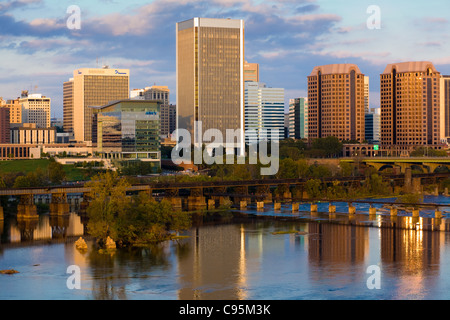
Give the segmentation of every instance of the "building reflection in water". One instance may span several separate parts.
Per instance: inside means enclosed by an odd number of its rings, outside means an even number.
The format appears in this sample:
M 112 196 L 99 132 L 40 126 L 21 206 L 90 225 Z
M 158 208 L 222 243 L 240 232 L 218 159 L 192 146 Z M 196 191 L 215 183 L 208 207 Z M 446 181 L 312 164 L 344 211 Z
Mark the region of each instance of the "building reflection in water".
M 246 294 L 240 291 L 241 285 L 245 285 L 245 249 L 244 236 L 242 231 L 240 225 L 227 225 L 225 226 L 205 226 L 194 229 L 192 235 L 189 240 L 189 246 L 193 252 L 180 258 L 178 262 L 178 273 L 181 277 L 182 288 L 178 291 L 178 299 L 187 300 L 216 300 L 220 299 L 231 300 L 244 298 Z
M 300 238 L 294 235 L 274 235 L 270 232 L 274 230 L 273 224 L 258 223 L 252 224 L 209 226 L 194 229 L 186 244 L 189 249 L 188 254 L 178 255 L 177 264 L 177 272 L 179 279 L 178 299 L 185 300 L 244 300 L 253 298 L 249 295 L 249 289 L 252 285 L 252 281 L 265 281 L 260 277 L 271 276 L 276 277 L 277 261 L 269 259 L 288 253 L 286 251 L 297 250 L 299 246 L 303 248 L 305 244 Z M 292 224 L 279 226 L 283 230 L 292 228 Z M 305 228 L 305 224 L 294 226 L 298 229 Z M 270 262 L 270 266 L 264 265 Z
M 440 253 L 441 244 L 445 243 L 445 233 L 441 232 L 433 232 L 425 230 L 424 224 L 429 222 L 423 218 L 399 217 L 393 221 L 403 228 L 380 228 L 382 272 L 388 273 L 388 277 L 396 277 L 399 279 L 396 290 L 393 293 L 393 298 L 398 299 L 405 299 L 413 297 L 419 299 L 426 296 L 427 289 L 436 286 L 436 280 L 439 273 Z
M 72 213 L 71 214 L 62 216 L 56 216 L 42 215 L 35 219 L 20 219 L 12 220 L 6 230 L 2 227 L 3 232 L 7 234 L 2 239 L 7 238 L 5 242 L 10 243 L 24 242 L 42 240 L 48 240 L 61 239 L 72 236 L 80 236 L 84 235 L 84 226 L 79 215 Z
M 362 270 L 369 252 L 369 243 L 368 228 L 351 225 L 344 225 L 313 222 L 309 224 L 308 231 L 310 235 L 308 243 L 309 271 L 310 278 L 313 282 L 320 281 L 330 281 L 330 288 L 334 285 L 341 286 L 349 282 L 362 281 L 361 274 L 358 270 Z

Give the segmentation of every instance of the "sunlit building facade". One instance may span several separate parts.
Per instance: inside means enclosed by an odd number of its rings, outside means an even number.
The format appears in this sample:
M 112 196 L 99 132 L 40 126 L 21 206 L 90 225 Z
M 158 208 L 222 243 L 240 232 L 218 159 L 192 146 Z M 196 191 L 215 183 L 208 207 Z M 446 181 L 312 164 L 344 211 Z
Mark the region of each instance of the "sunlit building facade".
M 342 141 L 356 141 L 363 142 L 365 138 L 365 96 L 364 92 L 365 84 L 364 76 L 356 64 L 334 64 L 329 65 L 315 67 L 308 78 L 308 138 L 311 140 L 333 136 Z
M 244 82 L 250 81 L 253 82 L 259 82 L 259 64 L 255 63 L 250 63 L 246 61 L 245 60 L 244 67 Z
M 23 91 L 20 99 L 19 100 L 19 104 L 22 108 L 22 123 L 31 123 L 36 124 L 36 128 L 49 128 L 51 123 L 51 99 L 41 94 L 30 94 L 29 95 L 27 91 Z
M 73 76 L 73 109 L 72 118 L 74 137 L 77 142 L 92 142 L 92 107 L 97 107 L 102 106 L 110 102 L 129 98 L 129 69 L 110 69 L 106 67 L 99 69 L 89 69 L 87 68 L 75 70 Z
M 388 65 L 385 70 L 380 76 L 381 86 L 381 143 L 386 152 L 392 151 L 397 154 L 402 153 L 406 154 L 419 146 L 429 146 L 436 147 L 440 145 L 440 92 L 441 76 L 431 62 L 421 61 L 419 62 L 407 62 Z
M 74 111 L 73 109 L 74 105 L 74 101 L 73 90 L 74 79 L 73 78 L 68 81 L 63 83 L 63 128 L 64 132 L 71 133 L 73 133 L 73 115 Z
M 440 104 L 441 104 L 440 109 L 440 139 L 445 143 L 450 143 L 450 76 L 446 75 L 441 77 L 440 92 L 441 99 Z
M 187 129 L 191 135 L 193 144 L 197 145 L 201 143 L 205 131 L 212 129 L 218 130 L 225 136 L 227 129 L 239 133 L 239 139 L 235 139 L 233 143 L 225 144 L 225 150 L 244 154 L 244 20 L 197 18 L 193 18 L 176 24 L 177 90 L 177 129 Z

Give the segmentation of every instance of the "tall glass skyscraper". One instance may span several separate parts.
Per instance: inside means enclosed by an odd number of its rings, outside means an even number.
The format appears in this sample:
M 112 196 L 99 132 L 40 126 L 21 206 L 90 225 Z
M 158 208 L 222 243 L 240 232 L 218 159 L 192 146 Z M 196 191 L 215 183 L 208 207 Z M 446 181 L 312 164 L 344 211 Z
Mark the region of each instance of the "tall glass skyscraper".
M 176 27 L 177 71 L 177 129 L 187 129 L 191 134 L 192 142 L 197 145 L 201 143 L 205 130 L 216 129 L 220 131 L 225 139 L 226 132 L 230 129 L 240 134 L 240 140 L 225 146 L 228 152 L 232 151 L 244 155 L 244 149 L 244 24 L 243 20 L 198 18 L 177 23 Z M 196 126 L 200 121 L 202 126 Z
M 264 140 L 270 141 L 274 138 L 279 141 L 284 139 L 284 89 L 280 88 L 269 88 L 264 83 L 252 82 L 245 82 L 245 135 L 246 143 Z

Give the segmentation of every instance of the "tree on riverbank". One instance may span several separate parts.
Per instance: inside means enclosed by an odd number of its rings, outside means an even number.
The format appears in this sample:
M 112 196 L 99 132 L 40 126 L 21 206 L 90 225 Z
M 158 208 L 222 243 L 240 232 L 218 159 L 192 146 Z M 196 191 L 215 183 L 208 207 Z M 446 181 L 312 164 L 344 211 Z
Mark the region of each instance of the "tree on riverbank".
M 158 202 L 149 197 L 149 195 L 143 193 L 133 197 L 127 196 L 125 191 L 131 186 L 126 179 L 119 177 L 117 173 L 107 172 L 94 177 L 85 185 L 91 189 L 90 196 L 92 200 L 87 210 L 89 220 L 87 225 L 88 231 L 95 238 L 102 247 L 109 236 L 119 244 L 123 246 L 140 244 L 168 239 L 171 231 L 177 231 L 187 229 L 190 225 L 190 217 L 187 213 L 179 211 L 174 211 L 170 203 L 165 201 Z

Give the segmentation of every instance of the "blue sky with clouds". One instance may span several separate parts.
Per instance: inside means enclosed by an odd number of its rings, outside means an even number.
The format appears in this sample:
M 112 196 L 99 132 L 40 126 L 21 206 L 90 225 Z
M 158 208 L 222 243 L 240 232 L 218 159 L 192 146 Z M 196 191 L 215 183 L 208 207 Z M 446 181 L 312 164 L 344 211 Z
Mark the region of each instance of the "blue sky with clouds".
M 379 105 L 379 75 L 389 63 L 420 60 L 432 61 L 441 73 L 450 75 L 450 19 L 448 15 L 450 3 L 445 0 L 414 1 L 360 0 L 186 0 L 121 1 L 117 0 L 79 1 L 21 0 L 0 1 L 0 96 L 6 99 L 16 98 L 22 90 L 36 91 L 52 98 L 52 115 L 62 117 L 62 83 L 71 77 L 74 69 L 84 67 L 95 67 L 104 63 L 114 67 L 131 69 L 130 85 L 132 89 L 153 85 L 167 85 L 171 90 L 171 101 L 175 101 L 176 88 L 175 83 L 175 23 L 195 17 L 232 18 L 245 20 L 245 49 L 246 61 L 260 63 L 260 80 L 269 86 L 285 88 L 286 100 L 306 95 L 306 78 L 315 66 L 334 63 L 355 63 L 370 79 L 371 103 L 374 108 Z M 70 5 L 77 5 L 81 10 L 81 30 L 69 30 L 65 24 L 69 16 L 66 11 Z M 377 5 L 381 11 L 381 29 L 370 30 L 367 26 L 367 20 L 370 16 L 366 9 L 371 5 Z

